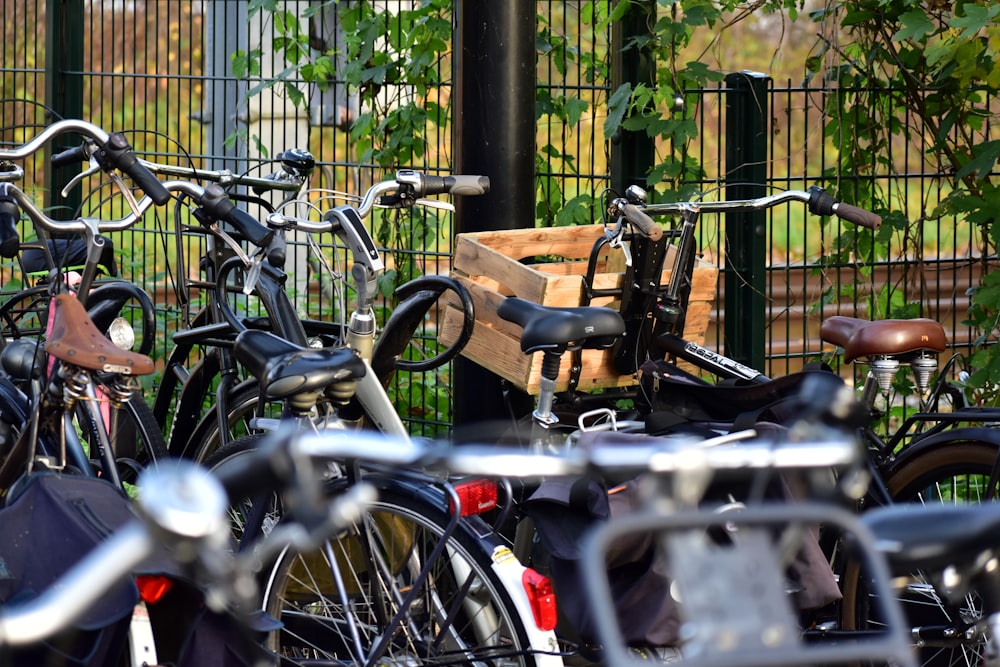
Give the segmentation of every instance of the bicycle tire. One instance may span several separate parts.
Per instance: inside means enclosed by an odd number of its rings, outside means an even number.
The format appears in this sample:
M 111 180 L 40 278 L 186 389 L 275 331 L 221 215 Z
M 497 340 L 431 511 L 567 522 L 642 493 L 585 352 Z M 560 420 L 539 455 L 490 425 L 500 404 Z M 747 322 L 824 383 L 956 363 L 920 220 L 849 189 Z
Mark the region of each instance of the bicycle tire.
M 998 444 L 982 441 L 953 441 L 930 448 L 890 469 L 885 476 L 886 486 L 895 502 L 935 503 L 940 502 L 983 502 L 982 493 L 1000 451 Z M 920 573 L 913 573 L 913 582 L 901 593 L 900 600 L 907 619 L 915 627 L 940 625 L 959 618 L 971 623 L 981 617 L 982 609 L 978 596 L 971 595 L 958 605 L 943 601 L 932 584 Z M 877 629 L 881 624 L 878 618 L 871 615 L 872 603 L 867 599 L 868 589 L 856 563 L 847 563 L 842 578 L 843 600 L 842 619 L 843 627 L 850 630 Z M 938 642 L 928 641 L 919 649 L 921 664 L 936 667 L 981 664 L 986 642 L 980 634 L 969 637 L 958 637 Z
M 276 494 L 269 493 L 252 499 L 248 499 L 238 506 L 230 506 L 229 512 L 233 535 L 238 550 L 245 539 L 248 543 L 267 534 L 280 518 L 281 513 L 280 502 Z M 209 470 L 215 472 L 245 453 L 256 449 L 265 438 L 266 434 L 254 434 L 239 439 L 215 451 L 200 462 Z M 259 503 L 265 502 L 269 504 L 264 509 L 257 509 L 265 513 L 259 521 L 264 535 L 257 529 L 253 535 L 245 535 L 247 518 L 253 510 L 254 502 Z
M 379 497 L 360 523 L 328 543 L 332 560 L 323 553 L 297 554 L 284 551 L 268 569 L 262 581 L 261 609 L 283 622 L 284 627 L 268 635 L 268 647 L 292 665 L 297 660 L 331 660 L 338 664 L 367 663 L 375 639 L 381 635 L 430 549 L 444 534 L 449 521 L 443 494 L 434 500 L 430 485 L 412 485 L 384 476 L 374 477 Z M 513 667 L 534 667 L 536 663 L 522 619 L 492 566 L 496 554 L 484 547 L 484 532 L 476 532 L 468 520 L 462 520 L 447 538 L 444 555 L 436 560 L 428 580 L 433 586 L 423 585 L 378 663 L 403 661 L 431 665 L 481 661 Z M 250 436 L 219 450 L 205 465 L 216 470 L 256 445 L 260 438 Z M 347 632 L 347 612 L 353 617 L 361 650 Z M 339 478 L 327 488 L 332 497 L 347 488 L 347 481 Z M 342 573 L 344 588 L 336 592 L 334 571 Z M 234 508 L 233 516 L 241 516 L 245 508 Z M 277 511 L 273 498 L 267 512 Z
M 329 545 L 346 577 L 347 612 L 355 616 L 355 626 L 362 632 L 360 657 L 341 627 L 345 620 L 345 608 L 336 597 L 331 578 L 332 570 L 324 554 L 285 554 L 275 563 L 265 585 L 262 606 L 271 615 L 282 620 L 286 627 L 271 636 L 269 648 L 286 657 L 330 659 L 363 662 L 374 638 L 385 630 L 386 620 L 399 610 L 395 607 L 433 544 L 442 536 L 446 519 L 442 512 L 411 495 L 385 486 L 379 489 L 379 499 L 368 511 L 362 524 Z M 439 558 L 431 576 L 433 587 L 425 585 L 381 658 L 394 662 L 419 660 L 421 664 L 487 661 L 523 666 L 534 665 L 526 634 L 512 612 L 514 606 L 499 582 L 493 579 L 491 567 L 461 523 L 446 545 L 449 556 Z M 390 558 L 380 558 L 375 554 L 388 554 Z
M 255 428 L 251 422 L 255 418 L 261 416 L 275 420 L 281 417 L 282 407 L 280 403 L 275 402 L 264 405 L 266 414 L 260 415 L 259 386 L 254 382 L 247 382 L 234 388 L 228 399 L 228 444 L 233 443 L 243 438 L 267 432 L 265 428 Z M 189 456 L 198 462 L 205 462 L 222 447 L 219 425 L 216 413 L 213 409 L 201 419 L 183 450 L 183 456 Z M 326 423 L 323 411 L 325 409 L 321 404 L 319 416 L 314 417 L 318 426 Z
M 167 443 L 153 412 L 140 394 L 136 393 L 118 407 L 108 407 L 109 428 L 108 437 L 114 451 L 120 474 L 123 482 L 135 483 L 141 469 L 168 457 Z M 97 437 L 93 430 L 94 424 L 80 428 L 85 440 L 90 444 L 92 458 Z M 78 424 L 85 423 L 78 414 Z

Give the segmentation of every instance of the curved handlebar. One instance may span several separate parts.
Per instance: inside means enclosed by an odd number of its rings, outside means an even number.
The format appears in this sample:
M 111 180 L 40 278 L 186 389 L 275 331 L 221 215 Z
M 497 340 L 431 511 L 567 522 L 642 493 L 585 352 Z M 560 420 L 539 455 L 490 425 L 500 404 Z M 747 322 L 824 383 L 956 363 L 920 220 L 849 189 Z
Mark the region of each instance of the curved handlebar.
M 387 206 L 395 208 L 415 205 L 420 197 L 435 194 L 450 194 L 458 196 L 475 196 L 485 194 L 489 191 L 490 182 L 488 177 L 477 175 L 428 176 L 414 170 L 398 170 L 395 178 L 383 180 L 371 186 L 357 204 L 351 207 L 364 219 L 376 206 Z M 268 218 L 268 224 L 277 228 L 292 229 L 314 233 L 335 232 L 339 224 L 336 219 L 328 215 L 320 222 L 276 213 L 272 213 Z M 392 203 L 382 200 L 392 195 Z
M 80 134 L 96 143 L 98 147 L 94 156 L 105 170 L 116 168 L 126 173 L 157 205 L 165 204 L 171 196 L 162 184 L 136 156 L 124 135 L 119 132 L 109 134 L 99 127 L 89 122 L 71 119 L 59 121 L 48 126 L 31 140 L 15 149 L 0 150 L 0 160 L 14 160 L 26 158 L 38 151 L 51 139 L 61 134 L 72 133 Z M 83 147 L 56 154 L 52 159 L 53 165 L 65 164 L 72 160 L 88 159 L 88 151 Z
M 18 160 L 26 158 L 41 150 L 48 141 L 57 136 L 68 133 L 77 133 L 89 138 L 102 145 L 108 141 L 110 135 L 101 128 L 86 121 L 71 119 L 58 121 L 48 126 L 32 139 L 19 147 L 8 149 L 0 149 L 0 160 Z
M 810 212 L 822 216 L 835 215 L 849 222 L 877 230 L 881 223 L 881 217 L 874 213 L 836 200 L 820 187 L 814 186 L 807 191 L 790 190 L 754 199 L 744 200 L 689 202 L 677 202 L 647 205 L 642 210 L 648 215 L 677 215 L 693 209 L 702 212 L 729 212 L 763 210 L 790 201 L 800 201 L 808 204 Z
M 216 218 L 233 224 L 249 241 L 265 247 L 274 236 L 274 231 L 269 229 L 246 212 L 236 208 L 221 187 L 211 184 L 205 187 L 188 181 L 166 181 L 161 183 L 167 193 L 178 192 L 189 196 Z M 156 202 L 148 195 L 138 201 L 135 210 L 122 218 L 113 220 L 84 217 L 72 220 L 56 220 L 46 215 L 27 194 L 12 185 L 7 185 L 4 190 L 30 219 L 48 232 L 56 234 L 83 234 L 95 230 L 100 233 L 122 231 L 134 225 Z

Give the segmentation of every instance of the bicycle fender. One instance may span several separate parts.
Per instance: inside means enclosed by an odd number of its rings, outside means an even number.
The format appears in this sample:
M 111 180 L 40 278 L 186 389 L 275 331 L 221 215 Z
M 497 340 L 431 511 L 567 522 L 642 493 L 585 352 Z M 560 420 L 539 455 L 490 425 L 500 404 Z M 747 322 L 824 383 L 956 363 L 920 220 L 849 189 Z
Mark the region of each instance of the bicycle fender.
M 375 346 L 372 357 L 372 367 L 380 381 L 385 385 L 396 369 L 396 359 L 406 348 L 416 330 L 423 321 L 427 313 L 440 296 L 443 290 L 421 290 L 409 296 L 397 305 L 386 322 Z
M 895 459 L 892 468 L 896 468 L 917 457 L 927 450 L 957 442 L 979 441 L 994 445 L 1000 455 L 1000 429 L 988 427 L 963 427 L 942 431 L 913 441 L 902 449 Z

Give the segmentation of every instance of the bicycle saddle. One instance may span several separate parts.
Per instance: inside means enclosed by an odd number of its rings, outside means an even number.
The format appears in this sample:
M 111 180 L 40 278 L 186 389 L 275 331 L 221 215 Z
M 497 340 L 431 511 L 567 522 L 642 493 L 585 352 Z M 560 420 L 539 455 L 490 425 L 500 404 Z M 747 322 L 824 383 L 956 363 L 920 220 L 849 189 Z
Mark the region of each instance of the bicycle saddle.
M 528 353 L 545 350 L 562 351 L 569 349 L 602 349 L 611 347 L 617 338 L 625 332 L 625 325 L 621 315 L 612 309 L 600 307 L 557 307 L 545 306 L 516 297 L 508 297 L 501 302 L 496 313 L 503 319 L 519 325 L 523 328 L 520 345 L 523 352 Z
M 897 320 L 892 319 L 871 321 L 857 318 L 842 316 L 833 316 L 823 321 L 821 327 L 821 337 L 823 341 L 837 345 L 845 350 L 845 361 L 849 362 L 855 359 L 881 355 L 895 356 L 924 351 L 940 353 L 946 349 L 946 334 L 940 323 L 932 319 L 920 318 Z
M 55 296 L 55 313 L 51 331 L 45 341 L 45 351 L 62 361 L 85 369 L 134 375 L 150 374 L 155 370 L 154 363 L 148 356 L 123 350 L 110 341 L 97 327 L 90 318 L 85 308 L 74 295 L 64 293 Z
M 882 550 L 894 571 L 911 572 L 922 569 L 938 570 L 951 565 L 959 566 L 972 563 L 983 553 L 996 548 L 1000 531 L 1000 506 L 992 502 L 981 505 L 921 505 L 899 504 L 875 508 L 863 514 L 861 519 L 873 533 L 880 544 L 891 545 Z
M 300 346 L 269 332 L 249 329 L 240 333 L 235 340 L 234 353 L 238 361 L 246 367 L 260 382 L 267 398 L 277 400 L 309 392 L 318 392 L 335 383 L 360 379 L 366 372 L 364 363 L 355 351 L 347 348 L 324 348 L 316 349 Z

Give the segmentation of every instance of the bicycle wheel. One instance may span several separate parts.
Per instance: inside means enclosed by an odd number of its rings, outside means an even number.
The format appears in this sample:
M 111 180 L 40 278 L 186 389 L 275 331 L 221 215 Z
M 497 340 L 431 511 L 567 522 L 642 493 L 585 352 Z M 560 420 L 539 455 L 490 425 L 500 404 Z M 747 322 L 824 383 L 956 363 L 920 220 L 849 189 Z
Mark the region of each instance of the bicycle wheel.
M 228 442 L 234 443 L 243 438 L 263 432 L 253 427 L 252 420 L 259 416 L 259 388 L 255 385 L 246 385 L 237 388 L 228 398 Z M 222 446 L 219 420 L 214 409 L 201 419 L 183 450 L 183 456 L 190 457 L 199 462 L 207 462 Z M 273 409 L 275 418 L 280 415 L 280 405 L 274 404 Z
M 1000 447 L 993 443 L 982 441 L 953 441 L 929 449 L 902 461 L 886 475 L 885 483 L 895 502 L 941 503 L 983 503 L 991 470 L 1000 452 Z M 900 592 L 899 600 L 915 635 L 920 637 L 920 663 L 936 667 L 981 664 L 985 647 L 985 638 L 975 625 L 982 617 L 982 604 L 978 596 L 972 593 L 957 603 L 943 597 L 926 574 L 917 572 L 910 575 L 910 580 Z M 845 568 L 842 580 L 843 594 L 843 628 L 852 630 L 861 629 L 876 630 L 884 625 L 872 611 L 875 607 L 863 574 L 855 564 L 849 563 Z
M 104 415 L 108 438 L 114 451 L 122 481 L 134 484 L 141 469 L 167 457 L 168 453 L 166 441 L 151 409 L 140 394 L 136 393 L 119 406 L 109 405 Z M 97 444 L 96 424 L 92 424 L 87 416 L 81 410 L 77 415 L 77 419 L 78 427 L 85 441 L 89 444 L 92 458 Z
M 265 581 L 262 604 L 266 612 L 282 621 L 284 627 L 269 637 L 269 647 L 291 662 L 314 660 L 361 664 L 375 657 L 379 664 L 416 664 L 487 663 L 497 665 L 522 666 L 535 665 L 527 634 L 511 600 L 492 567 L 491 554 L 464 521 L 449 537 L 445 533 L 449 516 L 438 506 L 402 484 L 384 478 L 379 485 L 379 499 L 360 521 L 327 544 L 321 553 L 296 554 L 287 551 L 278 558 Z M 376 656 L 369 655 L 381 643 L 383 650 Z M 428 568 L 427 577 L 419 578 L 421 569 Z M 433 552 L 440 544 L 444 548 L 437 556 Z
M 266 492 L 255 498 L 247 499 L 237 505 L 230 506 L 229 513 L 234 539 L 238 549 L 242 549 L 244 545 L 266 535 L 280 519 L 281 513 L 280 501 L 275 493 Z M 201 461 L 206 468 L 215 473 L 222 471 L 240 457 L 257 448 L 266 434 L 256 434 L 241 438 L 224 447 L 218 449 Z

